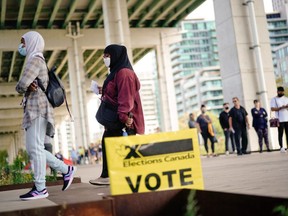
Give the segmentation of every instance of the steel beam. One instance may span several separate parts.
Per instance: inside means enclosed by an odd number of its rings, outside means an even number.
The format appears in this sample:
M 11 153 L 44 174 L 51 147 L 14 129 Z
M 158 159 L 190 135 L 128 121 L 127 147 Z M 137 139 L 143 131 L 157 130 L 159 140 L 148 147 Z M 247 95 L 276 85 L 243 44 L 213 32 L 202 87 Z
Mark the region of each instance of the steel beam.
M 18 30 L 21 26 L 21 24 L 23 16 L 25 4 L 25 0 L 21 0 L 20 3 L 19 12 L 18 13 L 17 24 L 17 28 Z
M 0 25 L 1 29 L 4 28 L 5 21 L 6 13 L 7 0 L 2 0 L 1 9 L 1 20 Z
M 89 10 L 88 12 L 83 19 L 81 24 L 81 28 L 84 28 L 85 25 L 95 10 L 98 3 L 100 3 L 100 1 L 98 0 L 94 0 L 96 1 L 91 2 L 89 6 Z
M 48 29 L 52 28 L 53 23 L 57 14 L 59 8 L 62 1 L 63 0 L 57 0 L 55 4 L 54 3 L 53 11 L 50 17 L 47 27 Z
M 16 56 L 16 51 L 14 51 L 12 56 L 10 68 L 8 80 L 8 82 L 11 82 L 12 81 L 12 77 L 13 73 L 15 60 Z

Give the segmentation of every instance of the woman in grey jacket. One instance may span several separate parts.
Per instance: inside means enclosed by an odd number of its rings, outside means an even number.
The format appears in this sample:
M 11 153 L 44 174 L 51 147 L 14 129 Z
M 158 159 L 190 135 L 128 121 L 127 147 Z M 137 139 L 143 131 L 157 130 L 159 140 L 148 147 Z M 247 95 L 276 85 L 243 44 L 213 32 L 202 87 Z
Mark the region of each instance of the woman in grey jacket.
M 42 36 L 38 32 L 30 31 L 23 35 L 21 39 L 21 43 L 18 48 L 19 53 L 27 58 L 26 61 L 25 69 L 22 76 L 16 86 L 16 91 L 25 95 L 22 101 L 22 105 L 24 110 L 23 123 L 22 125 L 26 132 L 26 149 L 30 158 L 34 173 L 34 186 L 29 192 L 20 196 L 20 199 L 25 200 L 31 200 L 45 198 L 49 196 L 45 185 L 46 181 L 45 179 L 46 171 L 46 160 L 50 167 L 63 173 L 63 179 L 64 181 L 62 191 L 66 190 L 72 182 L 76 167 L 69 166 L 44 149 L 44 140 L 46 134 L 53 137 L 54 133 L 54 126 L 53 109 L 48 100 L 44 92 L 38 87 L 36 78 L 39 78 L 42 82 L 45 88 L 48 86 L 48 72 L 43 54 L 45 42 Z

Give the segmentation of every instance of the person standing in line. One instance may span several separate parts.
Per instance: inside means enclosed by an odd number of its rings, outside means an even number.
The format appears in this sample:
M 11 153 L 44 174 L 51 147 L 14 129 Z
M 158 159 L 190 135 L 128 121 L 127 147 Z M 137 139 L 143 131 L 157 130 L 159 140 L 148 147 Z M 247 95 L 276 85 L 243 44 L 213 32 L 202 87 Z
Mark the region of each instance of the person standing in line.
M 191 113 L 189 115 L 188 127 L 191 129 L 192 128 L 197 128 L 197 121 L 196 123 L 194 115 L 195 114 Z
M 248 139 L 247 136 L 247 128 L 250 129 L 249 119 L 248 118 L 248 114 L 245 108 L 241 106 L 238 97 L 233 97 L 232 100 L 234 106 L 229 112 L 229 130 L 233 133 L 234 131 L 235 143 L 236 143 L 237 155 L 247 154 Z M 241 146 L 240 143 L 240 138 L 241 140 Z
M 70 152 L 70 156 L 73 163 L 73 165 L 75 165 L 79 164 L 78 161 L 79 163 L 79 159 L 78 152 L 75 150 L 74 146 Z
M 104 63 L 111 71 L 104 82 L 103 87 L 99 87 L 99 91 L 102 93 L 101 100 L 106 102 L 117 108 L 117 112 L 119 119 L 119 124 L 122 124 L 126 129 L 127 135 L 144 134 L 145 127 L 144 126 L 144 118 L 140 96 L 139 92 L 140 88 L 140 82 L 136 74 L 133 69 L 128 57 L 126 47 L 122 45 L 113 44 L 105 47 L 103 57 Z M 105 137 L 113 137 L 122 136 L 123 132 L 122 129 L 114 129 L 106 127 L 102 139 L 102 150 L 103 154 L 102 173 L 98 179 L 88 181 L 94 185 L 110 185 L 107 160 Z M 130 116 L 131 112 L 134 116 Z
M 205 105 L 201 105 L 201 114 L 198 116 L 197 121 L 196 121 L 204 142 L 204 146 L 207 153 L 207 157 L 213 156 L 217 156 L 215 153 L 214 143 L 215 141 L 214 132 L 210 131 L 213 130 L 211 118 L 206 114 L 206 107 Z M 208 138 L 210 140 L 211 144 L 211 148 L 212 154 L 209 154 L 208 142 Z
M 284 147 L 283 146 L 283 133 L 285 130 L 286 140 L 286 145 L 288 145 L 288 99 L 285 95 L 284 97 L 284 88 L 281 86 L 277 88 L 277 96 L 272 98 L 270 104 L 271 107 L 271 111 L 275 111 L 275 117 L 279 119 L 280 125 L 278 128 L 278 140 L 280 148 L 280 152 L 282 153 L 286 153 L 286 151 Z
M 22 103 L 24 110 L 23 122 L 22 125 L 26 132 L 26 149 L 29 156 L 34 173 L 34 186 L 29 192 L 20 196 L 20 200 L 32 200 L 45 198 L 49 195 L 46 188 L 46 181 L 45 177 L 46 173 L 46 160 L 49 166 L 63 174 L 63 184 L 62 191 L 67 190 L 71 183 L 72 183 L 76 167 L 66 165 L 63 161 L 59 160 L 52 154 L 44 149 L 45 134 L 53 138 L 54 132 L 54 124 L 53 109 L 44 92 L 38 87 L 36 78 L 39 78 L 46 89 L 49 80 L 47 68 L 43 54 L 45 42 L 42 36 L 37 31 L 29 31 L 22 36 L 18 50 L 21 55 L 26 57 L 25 69 L 22 76 L 16 86 L 16 91 L 24 96 Z
M 224 103 L 223 106 L 223 111 L 220 113 L 219 118 L 220 124 L 223 130 L 225 138 L 225 149 L 226 155 L 229 155 L 229 146 L 228 148 L 229 143 L 229 139 L 231 140 L 232 152 L 233 154 L 235 150 L 235 144 L 234 135 L 229 129 L 229 103 Z
M 269 147 L 268 133 L 267 118 L 267 113 L 265 109 L 261 107 L 260 103 L 258 100 L 254 100 L 254 105 L 255 107 L 251 109 L 251 113 L 253 118 L 252 125 L 257 133 L 259 146 L 260 148 L 259 152 L 262 153 L 263 151 L 263 139 L 264 137 L 265 144 L 268 152 L 270 152 L 271 151 Z
M 79 146 L 78 151 L 78 158 L 79 156 L 78 160 L 80 165 L 84 164 L 85 159 L 84 156 L 85 152 L 83 147 L 81 146 Z

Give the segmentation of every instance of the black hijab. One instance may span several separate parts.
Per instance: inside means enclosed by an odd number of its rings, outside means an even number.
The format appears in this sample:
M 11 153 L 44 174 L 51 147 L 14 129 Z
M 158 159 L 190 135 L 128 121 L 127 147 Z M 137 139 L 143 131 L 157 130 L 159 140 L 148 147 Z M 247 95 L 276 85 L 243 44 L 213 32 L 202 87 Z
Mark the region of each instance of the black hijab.
M 104 82 L 103 87 L 104 90 L 109 81 L 113 80 L 117 72 L 124 68 L 127 68 L 133 70 L 133 68 L 130 62 L 127 54 L 127 50 L 125 46 L 114 44 L 107 46 L 104 50 L 104 54 L 110 54 L 110 74 L 109 74 Z

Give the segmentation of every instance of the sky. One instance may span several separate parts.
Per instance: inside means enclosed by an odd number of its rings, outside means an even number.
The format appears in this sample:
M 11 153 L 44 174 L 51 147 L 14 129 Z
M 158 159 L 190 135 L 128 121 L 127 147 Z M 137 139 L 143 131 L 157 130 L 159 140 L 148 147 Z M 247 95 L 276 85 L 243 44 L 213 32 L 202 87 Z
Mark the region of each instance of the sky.
M 207 0 L 203 3 L 195 10 L 189 15 L 186 17 L 189 19 L 199 19 L 203 18 L 206 20 L 214 20 L 214 13 L 213 4 L 213 0 Z M 263 0 L 264 4 L 265 12 L 271 12 L 273 11 L 272 6 L 272 0 Z M 243 0 L 241 1 L 245 2 Z M 240 1 L 242 0 L 238 0 Z

